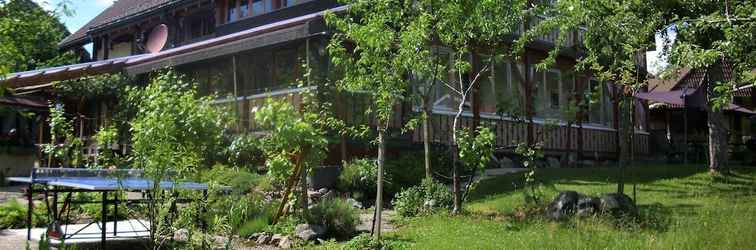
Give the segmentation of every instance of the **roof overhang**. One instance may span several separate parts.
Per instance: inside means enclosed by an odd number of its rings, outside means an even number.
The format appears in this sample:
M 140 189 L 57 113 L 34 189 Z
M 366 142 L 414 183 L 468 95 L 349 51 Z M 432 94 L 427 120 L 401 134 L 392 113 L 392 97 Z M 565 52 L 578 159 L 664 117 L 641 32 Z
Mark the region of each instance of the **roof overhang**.
M 219 57 L 294 40 L 301 39 L 320 34 L 324 34 L 325 28 L 323 17 L 327 12 L 337 12 L 347 8 L 343 6 L 328 10 L 289 19 L 211 39 L 167 50 L 128 61 L 125 70 L 129 75 L 136 75 L 153 71 L 163 68 L 185 64 Z
M 8 75 L 2 81 L 15 90 L 29 90 L 35 88 L 36 85 L 44 85 L 55 81 L 59 81 L 77 78 L 85 76 L 107 73 L 119 72 L 125 66 L 127 61 L 145 56 L 146 55 L 135 55 L 126 57 L 76 64 L 36 70 L 15 73 Z

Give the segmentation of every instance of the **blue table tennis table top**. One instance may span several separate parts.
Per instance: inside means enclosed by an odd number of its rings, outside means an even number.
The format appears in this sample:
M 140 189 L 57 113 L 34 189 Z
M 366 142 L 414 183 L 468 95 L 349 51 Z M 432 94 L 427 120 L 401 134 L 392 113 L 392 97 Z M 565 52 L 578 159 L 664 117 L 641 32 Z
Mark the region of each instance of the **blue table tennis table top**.
M 35 177 L 33 180 L 29 177 L 10 177 L 6 179 L 11 182 L 30 183 L 72 188 L 97 191 L 124 190 L 151 190 L 154 188 L 152 180 L 134 177 L 119 178 L 103 177 Z M 198 190 L 208 190 L 208 184 L 193 182 L 160 181 L 159 185 L 159 189 L 173 189 Z

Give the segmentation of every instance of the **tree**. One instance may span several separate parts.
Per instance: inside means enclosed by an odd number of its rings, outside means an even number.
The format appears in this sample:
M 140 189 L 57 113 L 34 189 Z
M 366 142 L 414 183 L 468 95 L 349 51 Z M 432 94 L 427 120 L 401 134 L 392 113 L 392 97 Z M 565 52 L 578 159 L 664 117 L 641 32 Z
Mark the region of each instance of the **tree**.
M 193 231 L 191 235 L 199 235 L 191 240 L 210 241 L 212 233 L 228 233 L 227 227 L 221 224 L 225 218 L 213 218 L 206 235 L 195 222 L 206 204 L 194 202 L 178 211 L 178 218 L 166 220 L 172 214 L 171 212 L 178 190 L 162 190 L 159 186 L 161 181 L 168 179 L 178 182 L 194 178 L 203 170 L 210 167 L 215 153 L 219 152 L 223 137 L 230 120 L 227 113 L 212 105 L 213 96 L 198 97 L 195 81 L 188 81 L 182 76 L 172 71 L 159 73 L 146 87 L 129 87 L 127 98 L 123 101 L 132 103 L 139 108 L 134 119 L 130 121 L 132 137 L 132 164 L 135 168 L 144 169 L 146 177 L 152 180 L 153 186 L 148 194 L 155 201 L 148 204 L 151 237 L 155 249 L 161 249 L 177 228 L 186 228 Z M 200 194 L 191 191 L 190 196 L 195 199 L 201 199 Z
M 314 121 L 320 118 L 318 114 L 308 112 L 298 113 L 290 103 L 283 101 L 268 100 L 266 105 L 256 111 L 254 115 L 256 121 L 262 128 L 270 133 L 262 139 L 261 148 L 267 158 L 266 163 L 268 174 L 274 180 L 281 182 L 288 180 L 282 202 L 272 223 L 276 223 L 278 218 L 282 215 L 284 206 L 287 204 L 290 192 L 296 184 L 300 184 L 299 200 L 302 213 L 306 218 L 308 209 L 307 198 L 306 177 L 308 170 L 320 164 L 325 157 L 328 143 L 324 131 L 320 129 Z
M 453 161 L 452 169 L 454 200 L 453 213 L 459 213 L 462 208 L 462 200 L 458 167 L 460 154 L 458 144 L 460 144 L 459 122 L 468 100 L 476 95 L 480 81 L 488 74 L 493 63 L 502 59 L 502 48 L 506 46 L 507 37 L 516 31 L 522 15 L 520 11 L 524 8 L 526 1 L 513 0 L 505 1 L 493 1 L 481 0 L 477 1 L 461 0 L 440 1 L 430 0 L 415 1 L 415 8 L 426 18 L 430 24 L 425 26 L 428 30 L 429 45 L 442 47 L 450 49 L 453 53 L 450 67 L 442 60 L 432 60 L 453 72 L 456 79 L 439 79 L 454 98 L 457 108 L 452 124 L 451 150 Z M 476 124 L 473 124 L 474 134 L 477 134 L 479 115 L 479 111 L 473 110 Z M 492 56 L 483 56 L 485 53 Z M 438 54 L 433 55 L 438 59 Z M 464 138 L 474 138 L 469 136 Z
M 0 73 L 16 72 L 36 69 L 42 67 L 46 67 L 74 63 L 77 58 L 72 52 L 61 52 L 56 44 L 70 34 L 66 28 L 59 20 L 60 14 L 70 14 L 64 2 L 56 10 L 50 11 L 45 10 L 32 0 L 0 0 Z
M 651 46 L 653 34 L 657 32 L 665 34 L 673 30 L 678 33 L 676 41 L 665 52 L 670 59 L 671 70 L 681 67 L 686 67 L 710 71 L 716 65 L 729 66 L 732 70 L 731 76 L 708 82 L 707 94 L 709 119 L 710 155 L 709 167 L 711 172 L 717 172 L 726 161 L 727 153 L 727 139 L 722 120 L 721 109 L 730 102 L 734 84 L 756 84 L 753 69 L 756 65 L 753 38 L 756 28 L 756 4 L 752 1 L 699 1 L 691 0 L 669 1 L 659 1 L 564 0 L 551 5 L 531 5 L 531 12 L 548 16 L 547 21 L 540 23 L 518 40 L 518 49 L 533 38 L 555 29 L 564 30 L 575 30 L 580 27 L 585 27 L 585 56 L 578 61 L 579 68 L 592 70 L 600 79 L 609 80 L 623 88 L 623 96 L 627 96 L 644 84 L 645 70 L 635 66 L 640 64 L 636 54 L 645 51 Z M 562 48 L 567 33 L 562 32 L 555 48 L 543 65 L 551 64 Z M 722 66 L 716 66 L 717 70 L 707 73 L 710 77 L 722 71 Z
M 556 58 L 565 50 L 579 51 L 583 56 L 577 58 L 576 71 L 590 71 L 594 77 L 605 82 L 610 82 L 620 88 L 614 88 L 613 95 L 614 102 L 632 103 L 631 95 L 644 83 L 646 77 L 645 70 L 638 67 L 638 54 L 646 51 L 652 44 L 650 38 L 654 32 L 659 15 L 652 3 L 640 1 L 582 0 L 567 0 L 551 3 L 534 2 L 526 7 L 526 21 L 537 16 L 546 17 L 544 20 L 533 25 L 516 41 L 513 51 L 515 55 L 521 54 L 526 45 L 540 36 L 559 30 L 559 34 L 553 47 L 546 58 L 535 66 L 539 69 L 547 69 L 556 62 Z M 621 129 L 617 133 L 616 138 L 619 142 L 633 133 L 632 124 L 625 119 L 615 119 Z M 566 47 L 568 35 L 576 33 L 580 29 L 584 30 L 583 43 L 570 48 Z M 629 155 L 632 143 L 620 143 L 618 150 L 621 155 Z M 618 192 L 623 192 L 624 161 L 620 161 L 620 180 L 618 184 Z M 615 114 L 624 111 L 615 109 Z M 635 105 L 623 105 L 630 108 Z
M 676 39 L 665 52 L 669 55 L 671 71 L 684 67 L 705 71 L 707 105 L 703 108 L 707 111 L 709 133 L 709 171 L 714 174 L 719 172 L 727 165 L 728 151 L 728 134 L 723 110 L 732 102 L 734 89 L 742 84 L 756 85 L 756 42 L 756 2 L 731 0 L 719 1 L 688 1 L 672 1 L 659 8 L 664 20 L 658 28 L 665 33 L 673 31 L 677 32 Z M 665 29 L 671 26 L 675 29 Z
M 337 81 L 338 87 L 350 91 L 363 91 L 369 94 L 372 99 L 372 110 L 375 116 L 375 127 L 378 133 L 377 140 L 378 147 L 377 168 L 377 191 L 374 236 L 379 240 L 381 236 L 381 213 L 383 202 L 383 180 L 386 146 L 386 137 L 394 112 L 394 107 L 406 98 L 409 82 L 407 76 L 416 68 L 424 67 L 424 60 L 430 57 L 426 42 L 427 19 L 418 16 L 412 0 L 377 0 L 373 1 L 345 0 L 344 3 L 351 5 L 346 13 L 326 15 L 326 22 L 337 30 L 328 47 L 332 63 L 343 70 L 343 78 Z

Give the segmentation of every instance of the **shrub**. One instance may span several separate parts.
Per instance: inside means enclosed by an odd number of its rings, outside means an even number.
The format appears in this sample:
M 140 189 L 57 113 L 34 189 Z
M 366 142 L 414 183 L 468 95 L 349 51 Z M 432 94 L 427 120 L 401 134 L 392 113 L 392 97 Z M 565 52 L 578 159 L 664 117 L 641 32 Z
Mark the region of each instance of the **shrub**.
M 398 194 L 393 201 L 394 207 L 398 214 L 405 217 L 409 217 L 427 214 L 434 212 L 441 209 L 447 209 L 451 208 L 453 200 L 452 195 L 446 186 L 431 179 L 426 179 L 418 186 L 412 187 L 404 190 Z
M 338 178 L 337 185 L 337 189 L 343 192 L 350 192 L 354 198 L 363 201 L 375 198 L 376 192 L 377 167 L 374 160 L 370 159 L 357 159 L 345 164 Z
M 234 168 L 219 164 L 215 164 L 210 170 L 202 172 L 200 179 L 205 182 L 213 183 L 226 186 L 230 186 L 234 192 L 241 193 L 246 193 L 261 184 L 265 182 L 266 177 L 249 171 L 244 168 Z
M 247 237 L 255 233 L 264 232 L 269 227 L 269 223 L 270 217 L 268 216 L 260 216 L 255 218 L 244 223 L 238 230 L 239 236 L 243 237 Z
M 354 238 L 345 244 L 341 249 L 357 249 L 361 250 L 374 249 L 388 250 L 393 249 L 406 249 L 410 248 L 406 243 L 402 242 L 389 238 L 382 238 L 381 240 L 377 240 L 367 234 L 363 234 Z
M 14 199 L 11 200 L 0 206 L 0 229 L 21 228 L 26 227 L 27 209 L 26 205 L 20 203 Z M 32 223 L 34 227 L 46 225 L 47 221 L 44 212 L 47 209 L 43 206 L 39 205 L 34 208 L 32 215 Z
M 328 237 L 334 237 L 339 239 L 343 239 L 351 236 L 354 234 L 356 225 L 359 223 L 359 217 L 356 210 L 347 202 L 341 199 L 325 199 L 310 209 L 310 215 L 308 219 L 308 223 L 313 224 L 322 225 L 326 227 L 326 233 Z
M 243 134 L 235 137 L 228 147 L 225 152 L 229 163 L 237 167 L 249 169 L 255 169 L 256 167 L 264 164 L 264 158 L 262 152 L 258 146 L 256 137 L 248 134 Z

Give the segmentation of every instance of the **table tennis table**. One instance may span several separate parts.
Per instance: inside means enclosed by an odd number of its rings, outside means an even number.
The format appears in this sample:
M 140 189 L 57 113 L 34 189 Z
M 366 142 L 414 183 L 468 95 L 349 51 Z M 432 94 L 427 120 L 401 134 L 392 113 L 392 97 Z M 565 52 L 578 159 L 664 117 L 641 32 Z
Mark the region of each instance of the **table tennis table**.
M 159 181 L 156 186 L 154 181 L 146 177 L 144 171 L 139 169 L 94 169 L 72 168 L 33 168 L 29 177 L 13 177 L 5 178 L 10 182 L 23 183 L 28 185 L 26 195 L 28 200 L 27 221 L 27 240 L 31 240 L 33 198 L 35 193 L 44 195 L 44 201 L 47 206 L 47 216 L 52 218 L 48 227 L 48 236 L 64 240 L 72 238 L 86 228 L 95 224 L 100 227 L 100 249 L 106 249 L 107 234 L 106 229 L 106 224 L 108 217 L 108 206 L 113 205 L 114 209 L 113 216 L 113 237 L 117 236 L 118 205 L 123 204 L 127 205 L 154 202 L 150 192 L 146 192 L 148 197 L 145 199 L 145 191 L 154 191 L 158 189 L 162 191 L 169 191 L 186 190 L 199 191 L 203 192 L 202 198 L 206 201 L 209 185 L 202 183 L 171 180 L 167 179 Z M 73 193 L 101 193 L 100 202 L 78 202 L 79 203 L 100 203 L 102 211 L 99 221 L 95 220 L 72 234 L 68 234 L 66 224 L 66 231 L 62 231 L 60 225 L 63 214 L 66 213 L 66 220 L 70 214 L 71 204 L 77 203 L 72 200 Z M 120 199 L 116 192 L 142 192 L 142 199 Z M 176 198 L 175 203 L 184 203 L 198 200 Z M 58 195 L 68 193 L 63 201 L 59 201 Z M 116 193 L 111 200 L 107 197 L 110 193 Z M 58 204 L 63 205 L 58 210 Z M 143 228 L 150 228 L 143 224 Z M 53 203 L 49 202 L 51 196 Z

